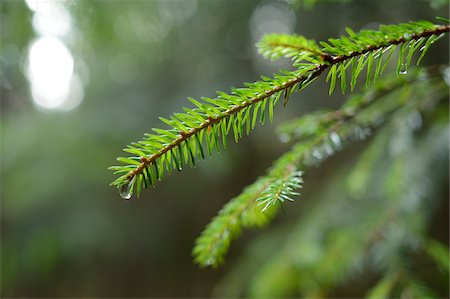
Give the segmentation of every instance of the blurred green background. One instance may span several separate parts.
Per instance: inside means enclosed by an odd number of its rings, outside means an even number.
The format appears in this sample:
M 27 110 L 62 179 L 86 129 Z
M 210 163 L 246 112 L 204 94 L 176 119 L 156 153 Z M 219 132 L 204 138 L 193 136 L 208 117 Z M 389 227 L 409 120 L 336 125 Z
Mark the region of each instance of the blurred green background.
M 170 176 L 155 189 L 144 193 L 139 200 L 124 201 L 109 184 L 114 178 L 107 167 L 113 165 L 126 144 L 139 139 L 153 127 L 161 127 L 158 116 L 166 116 L 190 105 L 185 98 L 213 97 L 216 90 L 227 90 L 289 66 L 288 61 L 268 62 L 259 57 L 254 45 L 263 33 L 277 32 L 298 33 L 319 40 L 344 34 L 344 27 L 373 29 L 384 23 L 396 23 L 419 19 L 434 20 L 435 16 L 448 17 L 448 6 L 434 8 L 429 1 L 410 0 L 378 1 L 354 1 L 350 3 L 319 3 L 313 9 L 293 8 L 281 1 L 225 1 L 221 0 L 137 1 L 33 1 L 3 0 L 1 4 L 0 80 L 1 88 L 1 281 L 1 296 L 6 297 L 208 297 L 250 239 L 267 231 L 250 232 L 233 245 L 226 265 L 218 270 L 201 269 L 192 262 L 191 251 L 195 239 L 221 206 L 264 172 L 274 159 L 289 147 L 276 137 L 274 128 L 284 120 L 324 107 L 338 107 L 344 98 L 336 93 L 330 98 L 323 78 L 289 102 L 288 108 L 277 107 L 274 124 L 258 127 L 254 133 L 198 166 Z M 336 162 L 332 159 L 319 170 L 313 170 L 303 197 L 307 198 L 328 177 Z M 431 49 L 425 64 L 448 62 L 448 38 L 440 46 Z M 279 217 L 275 225 L 290 221 L 288 215 Z M 288 208 L 301 211 L 303 200 Z M 445 225 L 440 227 L 442 236 L 449 230 Z

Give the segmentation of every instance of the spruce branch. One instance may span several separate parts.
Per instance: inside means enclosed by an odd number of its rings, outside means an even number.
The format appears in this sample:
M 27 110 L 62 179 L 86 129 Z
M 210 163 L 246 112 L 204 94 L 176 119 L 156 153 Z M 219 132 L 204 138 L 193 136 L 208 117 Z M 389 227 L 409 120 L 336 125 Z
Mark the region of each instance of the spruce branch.
M 265 212 L 270 206 L 278 204 L 282 205 L 285 201 L 289 201 L 293 202 L 292 196 L 300 195 L 300 193 L 293 191 L 300 188 L 303 181 L 301 178 L 301 172 L 296 172 L 288 174 L 290 175 L 286 178 L 281 178 L 276 181 L 270 185 L 266 189 L 256 201 L 259 201 L 258 205 L 265 205 L 260 212 Z
M 422 45 L 420 61 L 432 43 L 449 30 L 449 26 L 437 26 L 428 22 L 422 21 L 397 25 L 381 26 L 379 31 L 370 31 L 364 30 L 357 34 L 348 29 L 349 35 L 338 40 L 330 38 L 330 44 L 322 43 L 324 49 L 319 52 L 303 51 L 309 55 L 298 54 L 300 58 L 294 64 L 298 70 L 277 75 L 272 78 L 264 78 L 260 81 L 248 84 L 246 88 L 233 89 L 230 95 L 220 92 L 216 99 L 204 98 L 202 102 L 193 99 L 189 99 L 198 108 L 190 109 L 185 108 L 185 113 L 176 113 L 169 119 L 161 118 L 171 129 L 153 129 L 156 134 L 146 134 L 144 139 L 127 147 L 124 151 L 135 156 L 118 158 L 124 165 L 110 167 L 115 173 L 120 175 L 112 184 L 120 189 L 122 197 L 129 199 L 135 189 L 138 197 L 142 188 L 147 188 L 161 179 L 165 171 L 171 173 L 173 169 L 180 170 L 185 164 L 195 165 L 197 159 L 205 157 L 205 146 L 210 156 L 214 150 L 219 151 L 219 139 L 226 148 L 226 136 L 232 132 L 237 143 L 244 131 L 248 134 L 254 127 L 257 120 L 264 124 L 267 113 L 272 121 L 274 104 L 284 95 L 284 105 L 294 91 L 301 90 L 315 80 L 325 69 L 331 68 L 327 79 L 331 79 L 330 93 L 333 91 L 337 77 L 341 77 L 341 88 L 344 93 L 346 88 L 345 72 L 350 68 L 352 72 L 352 91 L 359 74 L 367 64 L 368 68 L 366 83 L 375 80 L 385 67 L 396 45 L 401 44 L 398 73 L 403 72 L 402 67 L 409 64 L 413 53 Z M 373 78 L 370 77 L 373 61 L 378 59 Z M 382 54 L 389 49 L 389 57 L 383 63 Z M 315 61 L 314 56 L 321 52 L 321 62 Z M 406 64 L 402 63 L 407 49 Z M 356 56 L 360 58 L 356 65 Z M 311 43 L 305 39 L 306 43 Z
M 334 87 L 337 77 L 341 77 L 341 87 L 344 93 L 346 86 L 345 74 L 348 68 L 352 73 L 352 90 L 359 74 L 367 66 L 367 82 L 374 81 L 386 66 L 396 45 L 401 43 L 399 62 L 403 60 L 407 48 L 406 64 L 410 63 L 412 55 L 421 45 L 421 59 L 432 43 L 449 30 L 449 26 L 438 26 L 423 21 L 414 23 L 383 27 L 379 32 L 366 31 L 356 34 L 348 29 L 350 37 L 344 37 L 339 40 L 330 40 L 331 45 L 321 43 L 324 47 L 320 56 L 311 51 L 299 51 L 294 63 L 298 69 L 248 84 L 246 88 L 233 89 L 230 95 L 220 92 L 216 99 L 203 98 L 201 103 L 194 99 L 189 99 L 198 108 L 190 109 L 185 108 L 185 113 L 176 113 L 169 119 L 161 118 L 171 129 L 153 129 L 156 134 L 147 134 L 143 140 L 129 145 L 125 151 L 136 156 L 117 159 L 127 165 L 110 167 L 121 176 L 111 184 L 119 187 L 122 197 L 129 199 L 134 189 L 139 196 L 142 187 L 147 188 L 160 180 L 165 170 L 169 173 L 174 169 L 181 170 L 185 164 L 195 165 L 197 159 L 205 157 L 205 146 L 210 156 L 214 150 L 219 151 L 219 139 L 226 148 L 227 136 L 232 132 L 236 142 L 242 137 L 244 132 L 249 133 L 258 120 L 263 124 L 267 117 L 272 120 L 274 106 L 283 94 L 285 104 L 293 92 L 304 88 L 319 76 L 325 69 L 331 68 L 327 79 L 331 79 L 330 93 Z M 341 147 L 342 140 L 357 135 L 359 139 L 367 136 L 367 128 L 378 118 L 369 118 L 359 125 L 356 112 L 340 111 L 327 116 L 327 122 L 332 125 L 306 142 L 298 144 L 276 162 L 267 175 L 259 179 L 245 190 L 242 194 L 229 202 L 209 225 L 198 240 L 193 252 L 199 264 L 216 266 L 222 262 L 232 239 L 236 237 L 243 228 L 260 226 L 266 223 L 275 215 L 276 205 L 290 199 L 290 195 L 295 195 L 294 189 L 300 187 L 301 179 L 300 167 L 311 164 L 332 154 Z M 374 59 L 378 60 L 372 81 L 370 77 Z M 382 55 L 389 50 L 388 59 L 381 61 Z M 273 53 L 283 50 L 276 48 Z M 296 39 L 308 43 L 306 39 Z M 380 35 L 385 37 L 381 42 Z
M 291 58 L 295 61 L 299 62 L 305 60 L 314 63 L 319 63 L 324 60 L 329 60 L 330 55 L 323 52 L 314 40 L 309 40 L 302 36 L 294 34 L 290 35 L 286 34 L 268 34 L 263 36 L 257 44 L 258 52 L 264 57 L 271 60 L 275 60 L 284 57 Z
M 444 121 L 434 121 L 438 109 L 426 108 L 428 104 L 445 104 L 439 107 L 446 111 L 445 103 L 448 98 L 448 86 L 441 79 L 431 78 L 418 83 L 404 85 L 410 92 L 405 106 L 400 107 L 370 143 L 382 141 L 383 155 L 374 157 L 373 167 L 368 170 L 371 178 L 365 186 L 369 195 L 356 200 L 351 200 L 343 187 L 347 178 L 338 170 L 328 193 L 312 198 L 318 202 L 312 209 L 303 214 L 297 225 L 288 236 L 283 238 L 285 244 L 263 257 L 246 252 L 239 264 L 245 267 L 248 258 L 254 266 L 251 280 L 235 272 L 239 278 L 251 282 L 243 285 L 248 293 L 237 290 L 241 297 L 253 297 L 258 298 L 266 294 L 276 297 L 312 297 L 317 294 L 327 297 L 332 289 L 346 280 L 361 276 L 362 266 L 384 274 L 392 270 L 392 261 L 401 261 L 406 251 L 418 251 L 417 245 L 424 246 L 420 249 L 428 251 L 425 230 L 417 226 L 418 216 L 423 222 L 425 214 L 429 214 L 430 200 L 435 198 L 435 187 L 423 188 L 428 184 L 424 177 L 435 179 L 440 176 L 439 171 L 445 172 L 446 158 L 448 151 L 448 114 Z M 379 183 L 381 179 L 389 180 L 397 158 L 405 160 L 410 167 L 402 172 L 397 172 L 401 184 L 396 184 L 400 197 L 389 198 L 379 197 L 386 191 Z M 406 152 L 399 155 L 391 154 L 388 146 L 404 135 L 410 136 L 414 130 L 413 143 L 405 148 Z M 416 108 L 432 120 L 431 126 L 425 126 L 418 131 L 417 127 L 408 121 Z M 402 273 L 402 282 L 411 282 L 413 277 L 404 277 L 415 272 L 409 270 L 410 266 L 401 262 L 395 265 Z M 438 249 L 443 263 L 448 262 L 448 251 L 445 247 Z M 392 134 L 399 123 L 408 129 Z M 291 280 L 283 280 L 281 287 L 279 277 L 295 277 Z M 399 91 L 385 100 L 396 100 Z M 386 290 L 387 297 L 398 297 L 393 294 Z M 331 200 L 320 200 L 328 196 L 336 196 Z M 422 99 L 426 97 L 427 105 L 423 105 Z M 427 296 L 417 295 L 415 297 L 422 298 Z M 430 169 L 434 169 L 430 178 Z M 357 159 L 363 161 L 365 157 Z
M 363 139 L 370 135 L 370 132 L 380 126 L 395 113 L 400 109 L 418 109 L 417 106 L 432 107 L 438 101 L 442 99 L 442 95 L 429 93 L 436 96 L 421 97 L 419 93 L 411 101 L 409 92 L 403 93 L 401 86 L 410 86 L 419 83 L 438 87 L 438 91 L 442 89 L 441 80 L 436 78 L 439 74 L 416 71 L 405 77 L 389 77 L 381 81 L 362 95 L 353 96 L 338 110 L 315 115 L 316 119 L 310 115 L 295 121 L 295 126 L 290 123 L 281 129 L 281 134 L 288 134 L 293 140 L 298 138 L 295 132 L 301 131 L 312 123 L 320 123 L 325 127 L 312 131 L 306 130 L 310 134 L 301 138 L 301 142 L 296 143 L 291 150 L 280 157 L 273 165 L 266 175 L 260 178 L 252 184 L 244 189 L 242 193 L 228 202 L 212 220 L 197 240 L 193 252 L 196 262 L 203 266 L 211 266 L 215 267 L 221 264 L 232 240 L 240 235 L 243 229 L 259 227 L 268 223 L 275 215 L 277 211 L 277 203 L 283 203 L 279 201 L 280 187 L 295 183 L 295 189 L 299 189 L 301 182 L 300 169 L 317 163 L 341 149 L 348 141 Z M 263 210 L 260 204 L 265 204 Z M 291 131 L 295 127 L 296 131 Z

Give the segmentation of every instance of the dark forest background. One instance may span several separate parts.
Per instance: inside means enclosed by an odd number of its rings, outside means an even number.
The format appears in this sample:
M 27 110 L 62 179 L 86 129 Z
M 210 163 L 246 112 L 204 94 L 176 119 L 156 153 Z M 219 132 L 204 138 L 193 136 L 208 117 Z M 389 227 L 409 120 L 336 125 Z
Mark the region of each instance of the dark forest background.
M 275 128 L 284 120 L 326 107 L 339 107 L 345 98 L 339 93 L 329 96 L 324 77 L 292 98 L 287 108 L 277 107 L 274 123 L 261 126 L 238 144 L 230 143 L 228 150 L 202 162 L 197 167 L 169 176 L 153 190 L 143 193 L 139 200 L 123 201 L 116 190 L 108 185 L 115 177 L 107 169 L 125 146 L 160 124 L 157 116 L 166 116 L 188 106 L 187 97 L 214 96 L 216 89 L 225 91 L 288 67 L 288 61 L 274 62 L 266 61 L 257 54 L 255 44 L 263 33 L 276 32 L 297 33 L 319 41 L 345 34 L 344 27 L 376 29 L 379 24 L 397 23 L 420 19 L 434 21 L 435 16 L 448 17 L 448 5 L 436 10 L 426 1 L 411 0 L 355 1 L 348 3 L 319 3 L 313 9 L 293 8 L 281 1 L 229 1 L 215 0 L 193 1 L 63 1 L 50 4 L 45 1 L 25 1 L 7 0 L 1 2 L 0 82 L 1 94 L 1 293 L 6 297 L 209 297 L 250 240 L 270 232 L 272 228 L 287 225 L 308 205 L 308 198 L 322 187 L 322 182 L 334 174 L 333 170 L 361 150 L 361 143 L 331 159 L 318 168 L 311 169 L 302 195 L 303 199 L 296 202 L 267 229 L 247 232 L 232 247 L 226 265 L 217 270 L 201 269 L 193 263 L 191 253 L 195 238 L 222 206 L 267 169 L 275 158 L 289 148 L 275 135 Z M 435 234 L 448 245 L 448 201 L 444 201 L 440 215 L 435 218 Z M 448 41 L 447 37 L 425 57 L 425 64 L 448 63 Z

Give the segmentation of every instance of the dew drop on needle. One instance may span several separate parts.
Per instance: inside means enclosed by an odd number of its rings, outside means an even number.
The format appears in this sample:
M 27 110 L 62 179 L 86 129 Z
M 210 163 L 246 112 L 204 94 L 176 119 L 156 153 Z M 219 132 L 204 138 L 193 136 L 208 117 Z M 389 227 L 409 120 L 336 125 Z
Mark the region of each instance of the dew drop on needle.
M 131 198 L 132 194 L 132 185 L 131 183 L 127 183 L 122 185 L 119 187 L 119 193 L 122 198 L 128 200 Z
M 317 159 L 320 160 L 323 158 L 324 158 L 322 153 L 318 150 L 314 150 L 312 153 L 312 156 Z
M 399 74 L 404 75 L 408 74 L 407 73 L 407 69 L 406 64 L 403 63 L 401 68 Z
M 342 143 L 340 138 L 338 134 L 336 132 L 332 132 L 330 135 L 330 138 L 333 143 L 336 147 L 341 147 Z

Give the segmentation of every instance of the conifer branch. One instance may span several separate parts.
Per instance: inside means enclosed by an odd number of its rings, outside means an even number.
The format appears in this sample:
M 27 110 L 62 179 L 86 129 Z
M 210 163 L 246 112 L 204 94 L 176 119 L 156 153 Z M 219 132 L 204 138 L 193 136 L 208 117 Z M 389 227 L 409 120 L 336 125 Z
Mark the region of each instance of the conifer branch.
M 316 294 L 327 297 L 335 287 L 362 274 L 368 268 L 385 276 L 394 268 L 402 273 L 402 277 L 394 281 L 419 286 L 410 267 L 413 259 L 405 259 L 405 252 L 426 251 L 440 265 L 448 268 L 448 248 L 441 246 L 431 255 L 425 231 L 417 224 L 418 219 L 425 221 L 424 214 L 429 214 L 430 199 L 435 198 L 436 185 L 430 186 L 425 178 L 435 181 L 445 171 L 448 154 L 448 116 L 446 104 L 448 97 L 448 86 L 442 79 L 442 74 L 433 73 L 427 76 L 422 72 L 413 72 L 416 79 L 404 84 L 404 90 L 398 88 L 393 94 L 385 96 L 381 104 L 388 106 L 393 102 L 398 108 L 370 143 L 369 147 L 375 146 L 382 154 L 370 157 L 371 167 L 364 169 L 370 178 L 361 183 L 367 193 L 357 199 L 346 193 L 345 186 L 348 179 L 340 169 L 326 189 L 330 191 L 312 199 L 316 204 L 303 214 L 289 235 L 282 235 L 283 247 L 276 246 L 263 255 L 261 247 L 275 239 L 272 235 L 279 235 L 277 231 L 256 240 L 238 261 L 239 268 L 228 278 L 238 278 L 245 282 L 232 291 L 240 297 L 260 297 L 266 294 L 275 297 L 312 297 Z M 397 291 L 391 292 L 391 286 L 384 291 L 378 290 L 372 298 L 397 297 Z M 394 151 L 389 146 L 403 138 L 407 140 L 402 152 Z M 419 128 L 411 121 L 411 117 L 419 113 L 424 119 L 424 126 Z M 250 265 L 254 266 L 250 279 L 241 270 Z M 368 158 L 364 153 L 358 160 L 366 164 Z M 399 158 L 406 168 L 398 171 Z M 226 293 L 219 296 L 227 297 L 226 283 L 221 288 Z M 424 298 L 424 294 L 415 293 L 413 297 Z M 280 277 L 294 277 L 280 282 Z M 375 112 L 380 108 L 374 106 L 369 109 Z M 327 195 L 333 196 L 333 200 L 326 200 Z M 392 186 L 382 186 L 384 181 Z M 436 115 L 444 117 L 437 120 Z M 445 178 L 441 183 L 445 186 Z M 391 187 L 397 189 L 393 193 Z M 378 100 L 374 105 L 380 105 Z M 257 242 L 265 240 L 263 244 Z
M 290 35 L 286 34 L 267 34 L 261 38 L 261 39 L 257 44 L 258 52 L 264 57 L 271 60 L 274 60 L 284 56 L 298 62 L 302 60 L 306 60 L 313 63 L 319 63 L 330 59 L 330 55 L 323 52 L 314 40 L 309 40 L 302 36 L 294 34 Z
M 322 42 L 326 49 L 330 51 L 330 54 L 335 53 L 336 55 L 330 57 L 330 63 L 333 64 L 345 61 L 353 57 L 362 55 L 383 48 L 408 42 L 412 40 L 418 40 L 421 38 L 427 38 L 433 36 L 439 36 L 444 33 L 449 32 L 450 25 L 435 26 L 434 24 L 430 23 L 429 24 L 422 21 L 418 24 L 425 25 L 421 28 L 429 28 L 429 29 L 411 34 L 412 33 L 405 33 L 401 34 L 401 31 L 398 32 L 389 39 L 385 40 L 380 39 L 378 44 L 367 46 L 363 44 L 359 51 L 351 51 L 350 53 L 342 55 L 342 48 L 334 48 Z M 379 36 L 383 33 L 387 33 L 392 30 L 402 28 L 402 25 L 392 26 L 381 26 L 380 31 L 363 31 L 359 34 L 363 33 L 368 36 L 375 33 Z M 359 38 L 347 28 L 351 38 L 357 37 L 353 41 L 357 47 Z M 333 39 L 329 41 L 334 44 L 339 44 Z M 352 48 L 346 48 L 350 50 Z
M 273 116 L 273 107 L 283 93 L 285 105 L 293 91 L 303 89 L 318 77 L 325 69 L 330 68 L 327 80 L 331 78 L 330 94 L 334 88 L 337 76 L 341 78 L 341 88 L 344 93 L 346 86 L 345 73 L 352 64 L 352 90 L 360 72 L 367 64 L 368 68 L 366 83 L 375 80 L 385 67 L 396 44 L 402 44 L 398 66 L 403 66 L 403 57 L 407 49 L 406 65 L 410 63 L 412 54 L 422 45 L 420 61 L 430 45 L 444 33 L 449 31 L 450 26 L 437 26 L 429 22 L 421 21 L 407 24 L 382 26 L 379 31 L 362 31 L 356 34 L 348 28 L 349 37 L 344 37 L 338 40 L 330 39 L 331 45 L 323 43 L 323 54 L 319 57 L 322 62 L 318 63 L 315 58 L 319 52 L 306 51 L 307 55 L 300 54 L 294 65 L 298 67 L 297 71 L 289 72 L 249 84 L 246 88 L 234 89 L 231 94 L 220 93 L 216 99 L 204 98 L 202 102 L 190 99 L 198 108 L 192 109 L 185 109 L 185 113 L 174 114 L 170 119 L 160 119 L 170 126 L 169 130 L 153 129 L 157 134 L 147 134 L 143 141 L 129 145 L 125 151 L 136 156 L 117 159 L 127 165 L 109 167 L 121 176 L 111 184 L 119 187 L 122 197 L 129 199 L 135 188 L 138 197 L 142 187 L 147 188 L 161 178 L 165 170 L 169 173 L 174 169 L 181 170 L 183 164 L 195 165 L 197 159 L 204 158 L 204 150 L 205 144 L 211 156 L 214 147 L 219 152 L 219 138 L 226 148 L 226 137 L 232 130 L 236 143 L 243 134 L 244 129 L 247 133 L 255 127 L 258 111 L 260 123 L 264 123 L 266 116 L 266 105 L 270 121 Z M 310 50 L 312 42 L 302 38 L 297 38 L 298 44 L 305 43 Z M 383 62 L 381 58 L 384 50 L 391 49 L 387 60 Z M 373 78 L 370 77 L 373 61 L 378 58 Z M 398 67 L 396 72 L 400 73 L 402 67 Z M 355 59 L 358 55 L 360 58 L 357 64 Z M 251 109 L 254 115 L 250 119 Z M 306 64 L 300 60 L 307 60 Z
M 387 78 L 374 86 L 371 91 L 352 97 L 338 110 L 315 115 L 313 117 L 307 116 L 291 122 L 280 130 L 282 134 L 288 134 L 290 138 L 303 140 L 294 146 L 292 150 L 286 153 L 277 160 L 267 174 L 259 179 L 249 186 L 238 196 L 230 200 L 210 223 L 197 240 L 193 252 L 196 262 L 203 266 L 211 266 L 215 267 L 221 264 L 232 240 L 238 236 L 243 229 L 258 227 L 266 224 L 277 212 L 277 203 L 281 203 L 278 196 L 279 187 L 285 184 L 297 184 L 295 189 L 301 188 L 301 169 L 321 161 L 335 152 L 342 149 L 346 141 L 363 139 L 401 108 L 403 110 L 420 105 L 432 107 L 441 99 L 442 95 L 417 99 L 408 104 L 409 93 L 402 94 L 402 86 L 409 86 L 430 78 L 425 84 L 432 86 L 440 86 L 440 80 L 436 79 L 437 74 L 422 72 L 414 72 L 406 77 L 393 77 Z M 307 135 L 298 136 L 296 132 L 308 127 L 313 122 L 314 130 L 306 129 Z M 260 208 L 263 203 L 265 208 Z M 296 178 L 293 182 L 291 178 Z

